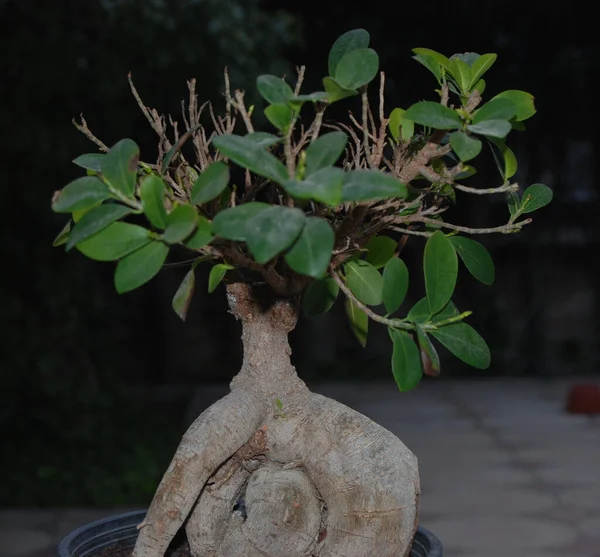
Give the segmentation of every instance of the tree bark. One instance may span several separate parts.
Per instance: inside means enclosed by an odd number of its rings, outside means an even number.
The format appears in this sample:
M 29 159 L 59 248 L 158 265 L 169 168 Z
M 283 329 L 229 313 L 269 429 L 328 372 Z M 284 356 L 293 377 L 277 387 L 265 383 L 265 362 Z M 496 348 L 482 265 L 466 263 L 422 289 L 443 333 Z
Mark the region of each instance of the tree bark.
M 141 529 L 132 557 L 162 557 L 175 533 L 184 524 L 193 557 L 407 557 L 417 524 L 420 487 L 416 458 L 394 435 L 366 417 L 333 400 L 310 392 L 291 365 L 288 335 L 296 323 L 299 308 L 295 300 L 275 299 L 267 292 L 240 282 L 226 287 L 231 312 L 242 323 L 243 361 L 241 370 L 231 383 L 231 393 L 203 412 L 186 433 L 160 485 Z

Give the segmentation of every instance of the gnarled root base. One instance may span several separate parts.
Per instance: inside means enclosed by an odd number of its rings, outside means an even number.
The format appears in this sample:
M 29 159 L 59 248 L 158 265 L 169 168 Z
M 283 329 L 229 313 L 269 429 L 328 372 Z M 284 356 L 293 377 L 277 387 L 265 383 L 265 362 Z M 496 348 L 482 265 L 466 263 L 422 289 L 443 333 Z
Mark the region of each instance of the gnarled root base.
M 363 415 L 333 400 L 310 392 L 297 376 L 291 363 L 287 335 L 295 323 L 294 308 L 289 302 L 277 301 L 265 307 L 243 284 L 228 287 L 231 310 L 243 322 L 244 361 L 241 371 L 232 382 L 232 392 L 201 414 L 185 435 L 157 491 L 140 532 L 132 557 L 162 557 L 175 533 L 184 525 L 194 557 L 406 557 L 409 553 L 418 518 L 419 480 L 416 458 L 397 437 Z

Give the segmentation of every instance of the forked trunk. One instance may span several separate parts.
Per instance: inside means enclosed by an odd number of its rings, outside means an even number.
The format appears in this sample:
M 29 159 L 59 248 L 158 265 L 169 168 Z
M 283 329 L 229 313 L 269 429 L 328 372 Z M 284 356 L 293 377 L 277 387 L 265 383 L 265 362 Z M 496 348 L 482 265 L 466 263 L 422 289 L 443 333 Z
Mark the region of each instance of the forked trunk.
M 417 525 L 419 486 L 416 458 L 394 435 L 364 416 L 333 400 L 310 392 L 298 377 L 290 361 L 289 333 L 297 322 L 297 305 L 289 300 L 275 300 L 243 283 L 228 285 L 227 293 L 232 313 L 242 322 L 244 353 L 242 368 L 231 384 L 231 393 L 203 412 L 186 433 L 158 489 L 140 532 L 133 557 L 162 557 L 173 536 L 184 522 L 193 557 L 406 557 Z

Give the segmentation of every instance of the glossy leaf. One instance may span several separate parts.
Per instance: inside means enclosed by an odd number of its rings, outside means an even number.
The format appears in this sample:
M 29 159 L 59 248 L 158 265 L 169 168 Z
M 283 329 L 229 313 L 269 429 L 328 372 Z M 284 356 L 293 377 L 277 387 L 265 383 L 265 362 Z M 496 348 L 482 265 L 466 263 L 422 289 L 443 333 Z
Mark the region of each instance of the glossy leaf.
M 362 346 L 365 347 L 367 343 L 368 329 L 369 322 L 368 321 L 368 316 L 360 309 L 348 298 L 346 298 L 345 305 L 345 309 L 350 327 L 354 335 Z
M 461 131 L 457 131 L 450 135 L 450 144 L 453 150 L 461 161 L 465 162 L 474 158 L 481 152 L 482 146 L 481 140 L 469 136 L 465 133 Z
M 138 145 L 132 139 L 123 139 L 114 145 L 105 156 L 102 162 L 101 172 L 103 177 L 108 183 L 110 188 L 127 198 L 132 198 L 135 190 L 137 172 L 137 168 L 140 153 Z
M 194 269 L 191 269 L 184 277 L 173 298 L 172 303 L 173 309 L 183 322 L 185 321 L 194 292 L 195 288 L 195 274 Z
M 72 161 L 76 165 L 88 170 L 98 173 L 101 171 L 102 162 L 106 154 L 96 153 L 87 154 L 81 155 Z
M 454 355 L 466 363 L 478 369 L 485 369 L 489 367 L 491 361 L 491 357 L 489 349 L 485 341 L 472 327 L 465 323 L 461 322 L 444 326 L 430 333 Z
M 455 249 L 449 239 L 440 231 L 436 231 L 426 242 L 423 261 L 426 291 L 429 304 L 430 313 L 434 314 L 441 310 L 448 302 L 453 294 L 456 283 L 458 271 L 458 261 Z
M 342 201 L 363 201 L 394 197 L 403 198 L 407 196 L 407 189 L 405 185 L 398 181 L 395 177 L 376 170 L 352 170 L 344 173 L 342 196 Z
M 490 53 L 481 55 L 476 61 L 474 61 L 471 67 L 471 82 L 468 89 L 476 88 L 477 83 L 481 80 L 482 76 L 488 71 L 497 59 L 497 55 L 492 53 Z M 482 93 L 481 89 L 479 92 Z
M 345 55 L 353 51 L 361 49 L 365 49 L 369 46 L 370 36 L 366 30 L 362 29 L 356 29 L 347 32 L 340 36 L 334 43 L 329 53 L 328 62 L 328 69 L 330 76 L 335 76 L 339 62 Z
M 451 64 L 450 71 L 452 75 L 456 81 L 462 92 L 468 93 L 471 80 L 471 70 L 468 64 L 464 61 L 457 57 L 450 60 Z
M 114 279 L 115 286 L 118 293 L 124 293 L 138 288 L 153 278 L 159 272 L 167 257 L 170 248 L 162 242 L 153 241 L 143 247 L 120 260 L 116 267 Z
M 350 96 L 354 96 L 358 94 L 358 91 L 354 89 L 346 89 L 344 88 L 332 78 L 326 76 L 323 80 L 323 84 L 327 94 L 327 99 L 329 103 L 332 103 Z
M 531 184 L 523 193 L 522 200 L 522 213 L 529 213 L 545 206 L 551 202 L 553 197 L 553 191 L 547 186 L 541 183 Z
M 289 180 L 283 183 L 284 189 L 293 197 L 297 199 L 314 200 L 332 206 L 338 205 L 342 199 L 342 186 L 344 178 L 344 170 L 334 167 L 327 167 L 313 173 L 303 181 Z
M 229 134 L 216 136 L 211 143 L 224 155 L 237 164 L 248 169 L 256 174 L 270 179 L 277 182 L 282 182 L 288 178 L 287 170 L 283 163 L 253 140 L 249 140 L 245 137 Z
M 384 267 L 393 256 L 398 244 L 396 240 L 386 236 L 375 236 L 365 245 L 366 253 L 364 259 L 374 267 L 377 269 Z
M 397 330 L 391 330 L 390 333 L 393 343 L 393 349 L 391 362 L 393 375 L 397 385 L 400 391 L 405 392 L 415 388 L 421 380 L 423 372 L 419 350 L 417 346 L 409 334 L 403 331 Z
M 298 238 L 287 253 L 285 255 L 285 260 L 290 267 L 292 269 L 298 273 L 316 278 L 322 278 L 326 273 L 331 258 L 335 240 L 335 235 L 333 230 L 328 222 L 318 217 L 308 217 Z
M 480 243 L 470 238 L 461 236 L 454 236 L 449 239 L 456 251 L 469 271 L 476 279 L 485 284 L 489 285 L 493 284 L 495 277 L 495 269 L 493 259 L 485 247 Z
M 55 212 L 62 213 L 69 213 L 90 208 L 105 200 L 110 198 L 111 194 L 107 187 L 96 177 L 90 176 L 86 176 L 77 179 L 65 186 L 53 199 L 52 208 Z
M 209 274 L 208 285 L 208 292 L 211 293 L 214 291 L 226 275 L 227 271 L 233 269 L 234 267 L 230 265 L 221 263 L 213 266 Z
M 407 318 L 410 322 L 419 323 L 425 323 L 431 320 L 431 312 L 429 308 L 429 303 L 427 298 L 422 298 L 416 303 L 412 307 L 407 316 Z
M 272 104 L 286 104 L 293 96 L 293 91 L 289 85 L 281 78 L 273 75 L 262 75 L 257 78 L 256 84 L 261 96 L 268 102 Z
M 352 260 L 345 264 L 346 283 L 349 288 L 356 297 L 360 301 L 367 305 L 378 305 L 382 303 L 383 277 L 374 267 L 364 260 Z
M 254 132 L 248 134 L 244 136 L 247 141 L 253 144 L 258 147 L 265 148 L 274 145 L 281 141 L 281 138 L 269 133 L 265 132 Z
M 190 249 L 199 249 L 210 243 L 213 239 L 212 228 L 210 221 L 199 214 L 198 219 L 197 227 L 195 231 L 185 242 L 185 246 Z
M 212 225 L 212 230 L 215 235 L 229 240 L 246 241 L 247 235 L 246 226 L 248 221 L 261 212 L 271 207 L 271 205 L 260 202 L 251 202 L 226 209 L 217 214 L 213 220 Z
M 501 175 L 505 181 L 508 180 L 515 175 L 518 168 L 518 162 L 516 157 L 512 150 L 501 140 L 493 138 L 488 138 L 490 142 L 494 145 L 497 150 L 497 152 L 492 147 L 492 151 Z M 499 157 L 503 158 L 500 162 Z
M 53 241 L 52 246 L 57 247 L 65 244 L 68 240 L 71 229 L 72 223 L 71 225 L 71 220 L 69 220 Z
M 298 95 L 293 96 L 289 101 L 290 106 L 296 108 L 300 108 L 304 102 L 313 102 L 313 103 L 327 100 L 327 92 L 323 91 L 319 91 L 308 94 L 304 94 Z
M 77 223 L 71 231 L 66 247 L 67 251 L 79 243 L 89 238 L 125 216 L 133 212 L 131 208 L 118 204 L 108 203 L 99 206 L 86 213 Z
M 441 366 L 438 353 L 428 336 L 419 324 L 415 324 L 415 328 L 417 335 L 418 346 L 420 350 L 423 373 L 429 376 L 435 377 L 439 376 Z
M 337 83 L 342 87 L 346 89 L 357 89 L 371 82 L 377 75 L 379 68 L 379 58 L 376 52 L 372 49 L 367 48 L 352 51 L 346 54 L 338 63 L 334 77 Z
M 302 301 L 302 306 L 303 312 L 306 317 L 313 317 L 327 312 L 333 305 L 337 298 L 339 291 L 339 287 L 333 278 L 329 277 L 322 280 L 317 280 L 310 283 L 303 294 Z
M 412 58 L 420 63 L 425 67 L 435 76 L 438 83 L 441 83 L 442 75 L 440 63 L 433 57 L 429 55 L 423 54 L 417 54 Z
M 431 101 L 421 101 L 411 106 L 406 112 L 404 116 L 409 119 L 419 124 L 441 130 L 448 129 L 458 129 L 463 125 L 460 116 L 453 110 L 439 103 Z
M 481 79 L 477 81 L 472 90 L 476 90 L 478 91 L 480 95 L 484 92 L 486 87 L 486 83 L 485 80 Z
M 230 177 L 229 167 L 223 161 L 216 161 L 209 165 L 200 175 L 193 185 L 191 199 L 193 203 L 199 205 L 215 199 L 224 191 L 228 184 Z
M 264 111 L 264 113 L 270 123 L 281 132 L 285 133 L 290 127 L 295 112 L 286 104 L 271 104 Z
M 397 311 L 404 301 L 408 290 L 409 282 L 409 272 L 405 262 L 397 257 L 392 257 L 385 266 L 383 273 L 382 296 L 383 302 L 387 313 L 391 314 Z
M 150 234 L 147 229 L 137 225 L 121 222 L 114 222 L 104 229 L 85 240 L 77 244 L 77 249 L 89 258 L 99 261 L 110 261 L 119 259 L 141 248 L 150 242 Z
M 503 99 L 507 99 L 513 102 L 516 106 L 516 121 L 523 121 L 533 116 L 536 112 L 533 95 L 524 91 L 516 90 L 507 90 L 495 96 L 494 99 L 502 98 Z
M 330 167 L 335 164 L 343 152 L 347 143 L 348 136 L 343 131 L 334 131 L 320 136 L 315 141 L 310 144 L 306 150 L 306 177 L 314 173 L 327 167 Z
M 259 212 L 246 223 L 246 241 L 255 261 L 262 264 L 267 262 L 292 245 L 300 234 L 305 223 L 305 216 L 303 210 L 282 206 L 273 206 Z
M 440 53 L 430 49 L 426 48 L 415 48 L 411 50 L 416 54 L 429 56 L 436 60 L 440 65 L 446 69 L 450 69 L 451 65 L 451 61 L 447 57 Z
M 467 129 L 473 133 L 489 137 L 503 139 L 511 131 L 511 123 L 505 120 L 486 120 L 476 124 L 468 125 Z
M 406 111 L 400 108 L 394 108 L 389 117 L 388 126 L 391 135 L 394 141 L 398 141 L 400 137 L 400 127 L 402 123 L 403 118 Z
M 155 175 L 151 175 L 143 179 L 140 188 L 140 196 L 144 213 L 152 225 L 162 230 L 166 227 L 167 219 L 167 214 L 164 201 L 166 188 L 163 179 Z
M 161 237 L 162 241 L 172 244 L 180 242 L 189 237 L 196 227 L 198 220 L 198 216 L 194 208 L 190 205 L 178 205 L 167 215 L 167 225 L 165 230 Z
M 473 113 L 472 124 L 476 124 L 488 120 L 511 120 L 516 114 L 517 108 L 515 104 L 508 99 L 502 98 L 496 98 L 486 103 Z

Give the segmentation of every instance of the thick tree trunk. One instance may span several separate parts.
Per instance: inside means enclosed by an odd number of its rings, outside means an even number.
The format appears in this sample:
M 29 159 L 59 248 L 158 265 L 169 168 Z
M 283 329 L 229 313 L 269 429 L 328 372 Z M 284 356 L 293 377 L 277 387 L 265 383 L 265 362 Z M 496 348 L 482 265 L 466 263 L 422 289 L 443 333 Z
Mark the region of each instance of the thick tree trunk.
M 296 324 L 297 306 L 289 300 L 271 300 L 246 284 L 236 283 L 227 287 L 230 310 L 242 323 L 244 354 L 242 368 L 231 384 L 231 393 L 202 413 L 186 433 L 158 489 L 140 532 L 133 557 L 162 557 L 171 539 L 184 522 L 191 549 L 195 557 L 404 557 L 408 555 L 418 516 L 419 482 L 416 458 L 394 435 L 364 416 L 333 400 L 310 392 L 298 377 L 290 361 L 288 334 Z

